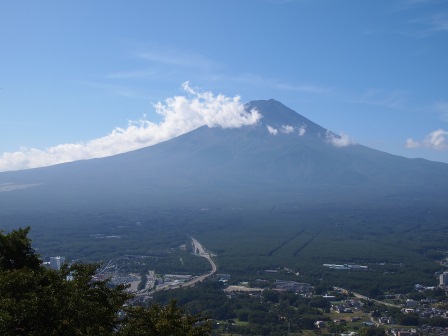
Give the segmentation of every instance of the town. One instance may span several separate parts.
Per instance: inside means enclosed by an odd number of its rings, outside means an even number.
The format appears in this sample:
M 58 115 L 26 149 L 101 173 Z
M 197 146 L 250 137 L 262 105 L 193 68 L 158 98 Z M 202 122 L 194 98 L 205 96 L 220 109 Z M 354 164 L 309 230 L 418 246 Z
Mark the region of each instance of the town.
M 161 274 L 155 270 L 149 270 L 143 275 L 136 272 L 127 273 L 122 271 L 128 263 L 144 259 L 144 256 L 125 256 L 111 260 L 100 268 L 96 275 L 96 279 L 101 280 L 109 279 L 110 285 L 126 284 L 135 297 L 128 304 L 135 305 L 148 305 L 153 302 L 158 293 L 175 290 L 186 290 L 203 282 L 219 283 L 221 290 L 228 301 L 243 300 L 257 301 L 267 306 L 275 305 L 280 295 L 292 295 L 300 298 L 315 309 L 315 318 L 310 330 L 321 334 L 346 335 L 362 335 L 362 330 L 377 330 L 380 334 L 400 336 L 417 335 L 448 335 L 448 271 L 436 275 L 434 287 L 415 284 L 412 293 L 404 294 L 387 293 L 380 298 L 371 298 L 336 285 L 324 291 L 318 291 L 312 284 L 299 281 L 301 277 L 300 273 L 287 268 L 281 269 L 267 269 L 263 271 L 268 277 L 261 277 L 253 281 L 234 281 L 231 274 L 221 274 L 213 260 L 215 254 L 205 249 L 199 241 L 191 237 L 191 253 L 207 260 L 211 268 L 209 272 L 197 275 L 187 274 Z M 216 333 L 232 330 L 251 323 L 251 315 L 223 319 L 216 319 Z M 369 271 L 369 266 L 350 264 L 323 264 L 323 266 L 336 271 Z M 44 264 L 49 268 L 60 269 L 66 261 L 62 256 L 50 257 Z M 298 313 L 288 317 L 288 332 L 293 333 L 290 322 L 301 317 Z M 282 275 L 288 275 L 288 279 L 295 276 L 298 281 L 281 279 Z M 287 319 L 280 316 L 279 321 Z

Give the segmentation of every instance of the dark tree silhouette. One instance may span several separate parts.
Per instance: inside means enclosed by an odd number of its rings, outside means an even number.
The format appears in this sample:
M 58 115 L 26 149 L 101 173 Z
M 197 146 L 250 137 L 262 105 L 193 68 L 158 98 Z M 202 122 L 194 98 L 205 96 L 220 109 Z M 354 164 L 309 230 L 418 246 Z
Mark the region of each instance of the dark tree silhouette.
M 120 336 L 135 335 L 180 335 L 195 336 L 206 335 L 210 330 L 210 326 L 201 315 L 188 315 L 173 302 L 164 307 L 156 305 L 149 308 L 137 307 L 125 307 L 124 304 L 133 296 L 126 291 L 126 286 L 121 285 L 114 287 L 108 286 L 108 280 L 96 280 L 94 276 L 98 265 L 88 264 L 74 264 L 70 266 L 65 265 L 61 270 L 51 270 L 42 266 L 40 258 L 32 248 L 28 235 L 30 228 L 14 230 L 10 233 L 0 232 L 0 335 L 28 335 L 32 336 L 49 335 L 116 335 Z

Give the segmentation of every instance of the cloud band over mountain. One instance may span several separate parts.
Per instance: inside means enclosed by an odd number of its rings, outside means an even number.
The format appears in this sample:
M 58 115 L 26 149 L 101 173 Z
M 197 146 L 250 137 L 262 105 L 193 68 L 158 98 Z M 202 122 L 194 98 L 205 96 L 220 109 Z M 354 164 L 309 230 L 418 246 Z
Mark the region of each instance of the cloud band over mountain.
M 221 94 L 215 95 L 210 92 L 201 92 L 190 87 L 189 82 L 184 82 L 182 87 L 186 94 L 185 96 L 176 96 L 154 105 L 156 112 L 163 116 L 163 120 L 158 124 L 145 119 L 129 122 L 127 128 L 117 127 L 108 135 L 85 142 L 70 144 L 62 144 L 44 149 L 23 148 L 15 152 L 5 152 L 0 157 L 0 171 L 9 171 L 40 167 L 79 160 L 104 157 L 138 149 L 165 141 L 188 132 L 205 125 L 209 127 L 236 128 L 247 125 L 255 124 L 262 116 L 255 110 L 245 111 L 244 105 L 240 100 L 240 96 L 230 97 Z

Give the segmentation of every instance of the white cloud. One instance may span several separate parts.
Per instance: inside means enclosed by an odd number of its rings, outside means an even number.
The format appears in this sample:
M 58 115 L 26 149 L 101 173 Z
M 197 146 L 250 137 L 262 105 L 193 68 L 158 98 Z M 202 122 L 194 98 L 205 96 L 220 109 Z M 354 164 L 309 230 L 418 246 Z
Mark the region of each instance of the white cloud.
M 415 141 L 411 138 L 407 139 L 406 143 L 406 147 L 411 149 L 415 148 L 424 147 L 433 149 L 438 150 L 448 150 L 448 131 L 442 129 L 438 129 L 428 134 L 422 142 Z
M 425 143 L 429 146 L 427 147 L 431 147 L 435 149 L 448 149 L 448 143 L 446 137 L 447 135 L 448 137 L 448 131 L 442 130 L 443 129 L 438 129 L 438 130 L 431 132 L 427 137 L 425 141 Z
M 279 130 L 269 125 L 268 124 L 267 128 L 270 134 L 275 135 L 277 135 L 280 130 L 281 133 L 288 134 L 292 133 L 297 130 L 299 136 L 304 136 L 306 132 L 306 126 L 305 124 L 301 126 L 297 128 L 296 128 L 290 125 L 282 125 Z
M 338 135 L 335 134 L 329 131 L 327 131 L 326 138 L 328 143 L 332 144 L 336 147 L 345 147 L 347 146 L 357 144 L 345 134 L 342 132 Z
M 419 142 L 415 141 L 411 138 L 410 138 L 406 140 L 406 147 L 409 148 L 417 148 L 421 147 L 421 144 Z
M 281 132 L 287 134 L 292 133 L 294 131 L 294 127 L 289 125 L 282 125 L 280 129 Z
M 278 131 L 277 129 L 272 127 L 269 125 L 267 125 L 267 129 L 270 134 L 273 135 L 277 135 Z
M 163 116 L 163 122 L 155 123 L 145 119 L 130 122 L 126 128 L 116 128 L 109 134 L 103 137 L 86 142 L 74 144 L 62 144 L 44 149 L 22 148 L 18 151 L 3 153 L 0 157 L 0 171 L 18 170 L 45 166 L 85 159 L 105 157 L 149 146 L 175 137 L 193 130 L 204 125 L 211 127 L 236 128 L 257 123 L 261 116 L 256 110 L 246 112 L 239 96 L 227 97 L 221 94 L 215 95 L 210 92 L 200 92 L 196 89 L 191 88 L 187 81 L 181 85 L 188 96 L 176 96 L 155 104 L 156 111 Z

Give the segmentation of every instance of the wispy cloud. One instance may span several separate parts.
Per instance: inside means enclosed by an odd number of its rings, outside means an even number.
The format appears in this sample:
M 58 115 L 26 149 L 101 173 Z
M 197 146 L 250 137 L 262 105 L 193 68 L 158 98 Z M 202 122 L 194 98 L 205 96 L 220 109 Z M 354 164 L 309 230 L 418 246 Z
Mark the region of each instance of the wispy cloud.
M 142 70 L 114 72 L 107 75 L 107 78 L 112 79 L 139 79 L 152 78 L 161 75 L 161 71 L 157 70 L 144 69 Z
M 157 50 L 152 50 L 139 53 L 137 55 L 138 58 L 155 63 L 183 67 L 189 67 L 203 69 L 210 69 L 217 66 L 217 63 L 198 53 L 182 50 L 177 50 L 165 48 L 157 48 Z
M 101 90 L 113 95 L 121 96 L 123 97 L 137 99 L 145 99 L 145 100 L 149 99 L 148 93 L 146 91 L 129 86 L 125 85 L 113 84 L 108 83 L 90 82 L 79 82 L 79 84 L 92 88 Z
M 304 136 L 306 132 L 306 125 L 303 125 L 299 127 L 294 127 L 290 125 L 283 125 L 278 129 L 273 127 L 269 125 L 266 126 L 266 127 L 268 131 L 271 135 L 277 135 L 279 131 L 284 134 L 290 134 L 295 132 L 296 131 L 299 136 Z
M 437 33 L 444 33 L 448 32 L 448 13 L 446 10 L 446 0 L 399 0 L 395 2 L 391 2 L 392 12 L 400 12 L 407 11 L 406 15 L 413 16 L 403 23 L 405 24 L 395 33 L 409 37 L 420 38 L 425 38 Z
M 260 86 L 269 88 L 279 90 L 291 91 L 301 93 L 320 94 L 327 93 L 332 91 L 332 89 L 328 87 L 308 83 L 296 84 L 289 83 L 280 81 L 276 79 L 268 78 L 259 75 L 246 73 L 233 76 L 214 75 L 213 79 L 215 80 L 235 82 L 249 84 L 253 86 Z
M 330 89 L 325 87 L 313 85 L 293 85 L 282 83 L 276 83 L 278 84 L 273 84 L 277 86 L 277 88 L 291 91 L 302 92 L 318 94 L 330 92 Z
M 440 33 L 448 33 L 448 13 L 444 12 L 444 13 L 438 11 L 436 13 L 416 18 L 408 21 L 408 27 L 400 31 L 399 34 L 412 37 L 419 38 L 426 38 L 435 34 Z
M 122 79 L 126 80 L 139 79 L 159 79 L 174 75 L 187 70 L 204 71 L 209 71 L 220 68 L 219 64 L 201 54 L 191 51 L 177 49 L 170 47 L 153 46 L 152 48 L 145 47 L 146 51 L 137 52 L 132 54 L 130 58 L 144 64 L 140 69 L 135 69 L 116 71 L 109 73 L 105 78 L 112 79 Z
M 443 5 L 445 2 L 445 0 L 399 0 L 389 4 L 391 8 L 392 12 L 413 11 L 417 11 L 421 14 L 422 9 L 429 10 L 433 8 L 439 9 L 438 5 Z
M 294 132 L 294 127 L 290 125 L 282 125 L 280 129 L 281 132 L 285 134 L 288 134 Z
M 277 5 L 281 5 L 293 3 L 302 3 L 313 2 L 309 0 L 267 0 L 267 2 Z
M 441 116 L 442 120 L 447 121 L 448 123 L 448 102 L 446 101 L 439 101 L 434 104 L 433 109 Z
M 428 5 L 440 2 L 440 0 L 402 0 L 397 4 L 401 7 L 400 8 L 404 9 L 415 8 L 413 7 Z
M 438 150 L 448 150 L 448 131 L 442 129 L 438 129 L 428 134 L 423 141 L 416 141 L 411 138 L 407 139 L 406 143 L 406 147 L 410 149 L 421 148 L 428 148 Z
M 427 26 L 426 32 L 430 33 L 431 32 L 448 32 L 448 14 L 446 13 L 439 13 L 429 16 L 428 16 L 414 21 L 417 23 L 421 23 Z
M 277 135 L 278 133 L 278 129 L 275 128 L 269 125 L 266 126 L 268 131 L 271 135 Z
M 406 105 L 409 95 L 407 91 L 394 90 L 392 91 L 384 89 L 369 89 L 354 100 L 355 103 L 359 103 L 363 104 L 374 105 L 391 109 L 403 109 Z
M 411 138 L 408 138 L 406 141 L 406 147 L 410 149 L 418 148 L 422 146 L 421 145 L 420 143 L 416 141 Z
M 126 128 L 116 128 L 108 135 L 86 142 L 71 144 L 62 144 L 45 149 L 22 148 L 18 151 L 3 153 L 0 157 L 0 171 L 17 170 L 51 165 L 85 159 L 104 157 L 137 149 L 156 144 L 188 132 L 204 125 L 211 127 L 236 128 L 257 123 L 261 116 L 256 110 L 245 111 L 244 105 L 240 100 L 240 96 L 228 97 L 221 94 L 215 95 L 210 92 L 202 92 L 189 86 L 187 81 L 182 86 L 187 95 L 169 98 L 154 105 L 155 109 L 164 119 L 158 124 L 145 119 L 130 121 Z

